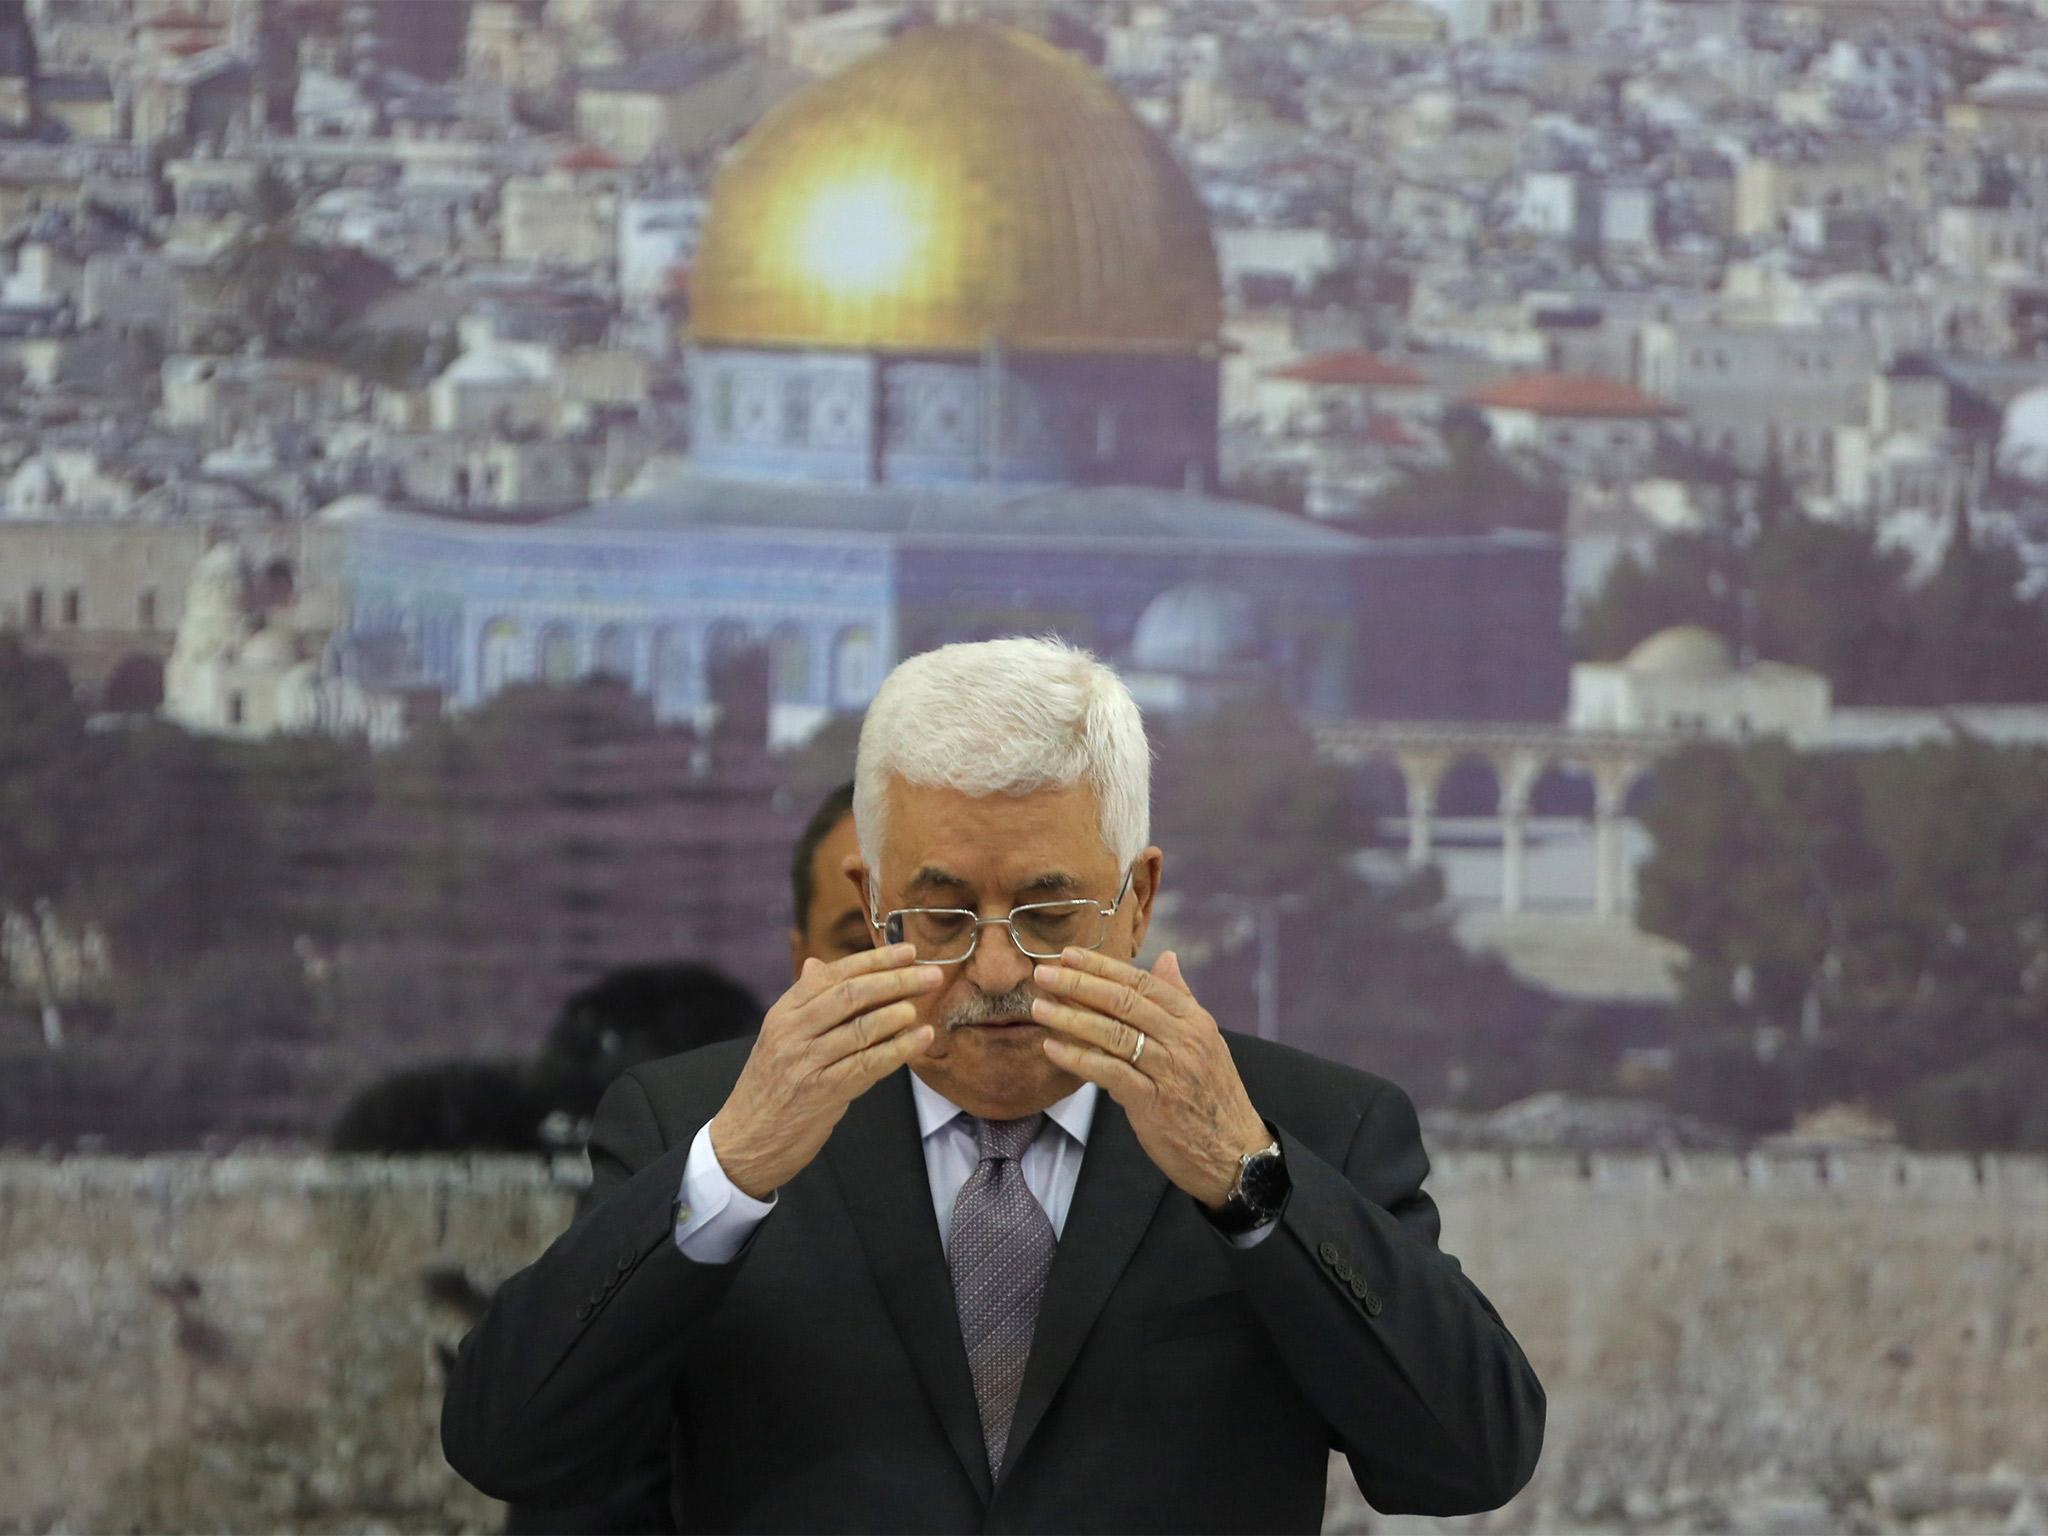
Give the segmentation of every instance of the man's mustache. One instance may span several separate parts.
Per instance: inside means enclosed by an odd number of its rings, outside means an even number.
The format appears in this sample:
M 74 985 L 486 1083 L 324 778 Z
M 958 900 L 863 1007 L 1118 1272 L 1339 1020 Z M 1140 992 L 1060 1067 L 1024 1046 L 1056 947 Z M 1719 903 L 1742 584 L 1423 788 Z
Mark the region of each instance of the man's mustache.
M 1005 1019 L 1029 1018 L 1032 1003 L 1037 995 L 1028 984 L 1020 984 L 1003 994 L 991 995 L 976 993 L 949 1010 L 944 1017 L 944 1026 L 949 1032 L 962 1027 Z

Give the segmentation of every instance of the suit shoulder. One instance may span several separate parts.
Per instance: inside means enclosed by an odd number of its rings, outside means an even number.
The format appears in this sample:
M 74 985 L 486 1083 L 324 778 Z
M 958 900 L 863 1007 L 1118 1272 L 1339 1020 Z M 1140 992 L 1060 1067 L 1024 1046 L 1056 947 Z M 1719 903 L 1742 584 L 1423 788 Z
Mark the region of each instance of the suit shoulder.
M 690 1121 L 690 1133 L 721 1106 L 732 1089 L 756 1039 L 752 1034 L 639 1064 L 621 1075 L 633 1078 L 646 1095 L 658 1121 L 672 1131 L 669 1121 Z
M 1347 1135 L 1367 1109 L 1388 1092 L 1403 1093 L 1392 1081 L 1369 1071 L 1334 1062 L 1299 1049 L 1226 1029 L 1223 1034 L 1254 1102 L 1276 1119 L 1294 1119 Z

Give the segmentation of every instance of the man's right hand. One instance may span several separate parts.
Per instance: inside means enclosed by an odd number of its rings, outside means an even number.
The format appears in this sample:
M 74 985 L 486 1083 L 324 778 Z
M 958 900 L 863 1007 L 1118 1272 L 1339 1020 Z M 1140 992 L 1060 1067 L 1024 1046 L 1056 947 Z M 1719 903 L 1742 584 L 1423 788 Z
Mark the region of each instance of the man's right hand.
M 917 1025 L 916 997 L 938 990 L 945 978 L 941 967 L 914 965 L 914 947 L 903 944 L 868 951 L 829 963 L 808 959 L 799 978 L 767 1013 L 754 1046 L 729 1097 L 710 1125 L 716 1159 L 734 1186 L 755 1199 L 766 1199 L 813 1160 L 854 1098 L 927 1048 L 935 1036 L 934 1025 Z

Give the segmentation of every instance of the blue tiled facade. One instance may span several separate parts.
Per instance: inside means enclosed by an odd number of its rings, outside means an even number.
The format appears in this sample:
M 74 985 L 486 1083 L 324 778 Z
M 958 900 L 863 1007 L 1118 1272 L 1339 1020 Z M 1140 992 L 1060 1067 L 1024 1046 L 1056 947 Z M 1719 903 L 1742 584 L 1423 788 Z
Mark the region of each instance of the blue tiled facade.
M 688 718 L 709 704 L 708 664 L 724 647 L 765 642 L 785 736 L 862 706 L 897 659 L 937 644 L 1009 633 L 1059 632 L 1125 669 L 1153 708 L 1240 691 L 1273 691 L 1307 713 L 1415 718 L 1555 719 L 1563 704 L 1566 668 L 1558 619 L 1562 597 L 1559 541 L 1531 534 L 1368 542 L 1261 508 L 1160 491 L 783 487 L 693 476 L 669 491 L 524 528 L 386 512 L 349 525 L 349 655 L 357 666 L 435 686 L 455 709 L 472 707 L 511 682 L 613 673 L 650 697 L 663 717 Z

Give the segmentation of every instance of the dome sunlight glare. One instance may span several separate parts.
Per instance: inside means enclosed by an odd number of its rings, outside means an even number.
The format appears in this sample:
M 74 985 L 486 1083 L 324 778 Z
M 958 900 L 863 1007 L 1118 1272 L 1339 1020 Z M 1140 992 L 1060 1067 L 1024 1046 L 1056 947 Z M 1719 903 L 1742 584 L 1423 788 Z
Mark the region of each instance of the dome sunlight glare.
M 804 223 L 803 249 L 805 265 L 819 282 L 840 293 L 870 293 L 899 285 L 924 233 L 924 222 L 914 211 L 902 185 L 880 177 L 824 187 L 819 192 Z

